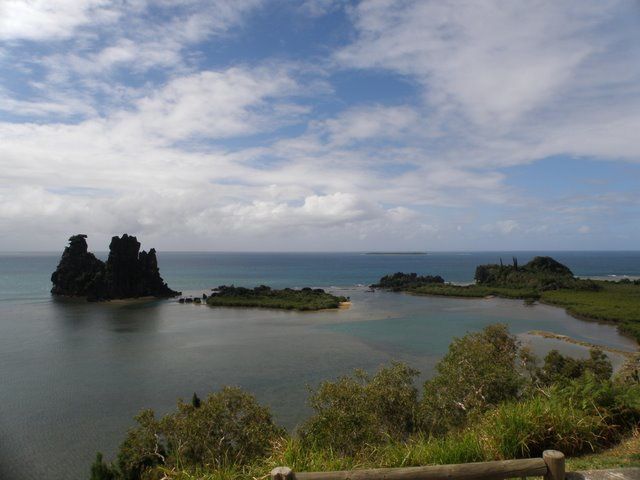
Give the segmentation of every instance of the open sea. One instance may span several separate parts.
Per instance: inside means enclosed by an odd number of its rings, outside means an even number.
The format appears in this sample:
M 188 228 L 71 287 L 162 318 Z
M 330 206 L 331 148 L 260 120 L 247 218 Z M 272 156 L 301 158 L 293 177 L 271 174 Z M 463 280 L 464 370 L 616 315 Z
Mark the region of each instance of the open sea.
M 515 255 L 522 265 L 539 252 L 436 253 L 424 255 L 368 255 L 357 253 L 158 253 L 161 274 L 171 288 L 198 295 L 224 283 L 252 287 L 263 283 L 275 287 L 320 287 L 352 298 L 350 309 L 306 313 L 251 309 L 228 309 L 178 304 L 175 300 L 93 303 L 52 298 L 50 279 L 61 253 L 0 253 L 0 480 L 86 480 L 97 450 L 111 460 L 138 410 L 152 408 L 161 415 L 174 407 L 177 398 L 190 399 L 194 391 L 202 397 L 224 385 L 238 385 L 250 391 L 271 408 L 278 422 L 292 430 L 310 413 L 305 406 L 307 387 L 359 368 L 371 371 L 393 360 L 405 361 L 422 372 L 421 380 L 428 378 L 452 339 L 495 322 L 504 322 L 540 355 L 554 347 L 579 356 L 587 354 L 583 347 L 526 335 L 529 330 L 547 330 L 597 344 L 630 350 L 636 350 L 636 343 L 618 334 L 614 326 L 573 319 L 560 309 L 542 305 L 528 307 L 519 301 L 495 299 L 460 299 L 412 296 L 396 293 L 368 292 L 366 286 L 388 273 L 400 271 L 442 275 L 448 282 L 472 282 L 476 264 L 510 262 Z M 640 252 L 544 252 L 569 266 L 576 275 L 601 278 L 640 277 Z

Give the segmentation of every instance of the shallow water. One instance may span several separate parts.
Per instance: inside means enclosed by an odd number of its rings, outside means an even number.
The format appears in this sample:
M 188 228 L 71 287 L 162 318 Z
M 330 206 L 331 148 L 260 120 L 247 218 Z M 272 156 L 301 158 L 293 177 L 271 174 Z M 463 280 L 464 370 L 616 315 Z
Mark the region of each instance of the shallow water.
M 453 338 L 498 321 L 508 323 L 514 333 L 522 334 L 531 330 L 548 330 L 589 342 L 625 349 L 635 349 L 635 343 L 617 334 L 614 326 L 576 320 L 559 309 L 542 305 L 526 307 L 520 301 L 423 297 L 381 292 L 370 293 L 363 287 L 334 288 L 334 292 L 351 296 L 353 303 L 350 309 L 309 313 L 285 312 L 272 310 L 211 308 L 168 301 L 95 303 L 51 299 L 48 278 L 57 261 L 57 255 L 15 256 L 0 257 L 0 476 L 3 480 L 24 479 L 85 479 L 96 450 L 111 457 L 139 409 L 150 407 L 163 414 L 174 406 L 177 397 L 189 399 L 194 391 L 201 396 L 226 384 L 239 385 L 256 394 L 260 401 L 270 405 L 278 421 L 292 429 L 305 417 L 306 386 L 360 368 L 371 371 L 392 360 L 406 360 L 427 378 Z M 200 293 L 222 283 L 252 285 L 263 283 L 278 287 L 369 284 L 382 274 L 399 270 L 438 273 L 457 281 L 469 281 L 480 258 L 465 261 L 463 269 L 457 255 L 450 255 L 452 276 L 447 276 L 446 258 L 436 259 L 442 270 L 436 270 L 427 257 L 368 256 L 351 254 L 267 255 L 168 254 L 159 256 L 162 273 L 171 287 Z M 578 354 L 586 351 L 579 346 L 524 336 L 540 353 L 552 347 Z M 627 259 L 625 270 L 611 270 L 610 274 L 634 274 Z

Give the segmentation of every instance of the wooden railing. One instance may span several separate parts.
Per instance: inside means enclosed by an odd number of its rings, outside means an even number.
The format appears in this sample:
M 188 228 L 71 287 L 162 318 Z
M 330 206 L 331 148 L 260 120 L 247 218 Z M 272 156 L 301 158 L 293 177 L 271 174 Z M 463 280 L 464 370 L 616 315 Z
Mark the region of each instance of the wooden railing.
M 561 452 L 553 450 L 546 450 L 541 458 L 443 465 L 397 468 L 387 468 L 318 472 L 294 472 L 288 467 L 277 467 L 271 471 L 271 480 L 497 480 L 513 478 L 536 477 L 542 476 L 547 480 L 565 480 L 565 457 Z

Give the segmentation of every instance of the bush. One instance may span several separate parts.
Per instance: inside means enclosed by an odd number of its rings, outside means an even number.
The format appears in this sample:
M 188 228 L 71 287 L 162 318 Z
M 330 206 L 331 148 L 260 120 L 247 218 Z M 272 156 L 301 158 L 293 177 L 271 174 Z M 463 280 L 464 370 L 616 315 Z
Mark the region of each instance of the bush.
M 486 433 L 491 449 L 496 457 L 503 458 L 538 456 L 546 449 L 557 449 L 568 455 L 590 452 L 619 440 L 620 436 L 635 427 L 640 419 L 640 389 L 621 386 L 607 380 L 603 381 L 591 373 L 587 373 L 583 376 L 570 382 L 565 386 L 555 385 L 537 396 L 516 402 L 503 403 L 486 415 L 479 425 L 479 430 Z
M 566 402 L 554 401 L 543 396 L 537 396 L 524 401 L 504 403 L 488 414 L 481 427 L 488 435 L 490 447 L 496 457 L 505 459 L 538 456 L 546 449 L 556 449 L 570 455 L 594 449 L 604 437 L 602 433 L 610 429 L 603 417 L 592 415 Z
M 102 453 L 98 452 L 95 460 L 91 467 L 90 476 L 90 480 L 114 480 L 116 474 L 112 466 L 109 465 L 104 462 Z
M 152 410 L 144 410 L 134 418 L 139 426 L 130 429 L 124 441 L 120 447 L 117 458 L 117 471 L 119 475 L 115 478 L 120 478 L 124 480 L 137 480 L 142 478 L 143 472 L 161 464 L 165 463 L 166 454 L 164 446 L 161 441 L 161 433 L 160 426 Z
M 414 379 L 419 373 L 402 363 L 395 363 L 390 367 L 382 368 L 372 377 L 361 371 L 356 371 L 355 376 L 344 376 L 333 382 L 323 382 L 311 395 L 309 403 L 315 414 L 306 421 L 300 430 L 300 436 L 304 445 L 311 448 L 327 448 L 346 455 L 353 455 L 368 445 L 380 444 L 390 440 L 403 440 L 414 430 L 417 405 L 417 391 L 414 385 Z
M 149 409 L 136 417 L 139 425 L 130 430 L 118 453 L 118 467 L 121 477 L 126 480 L 136 480 L 142 478 L 145 471 L 159 465 L 189 469 L 204 467 L 218 468 L 230 465 L 246 465 L 269 453 L 271 442 L 284 434 L 284 430 L 275 425 L 268 409 L 259 405 L 253 396 L 238 388 L 226 387 L 220 391 L 210 395 L 196 408 L 192 404 L 179 401 L 177 411 L 157 420 Z
M 545 357 L 543 367 L 537 371 L 537 378 L 540 383 L 547 386 L 556 383 L 561 383 L 582 377 L 588 371 L 600 380 L 606 380 L 610 379 L 613 371 L 612 366 L 606 354 L 599 349 L 594 348 L 589 351 L 590 355 L 589 359 L 583 360 L 562 355 L 556 350 L 551 350 Z
M 514 398 L 518 395 L 525 380 L 516 367 L 519 344 L 514 336 L 510 335 L 505 324 L 495 324 L 487 327 L 480 332 L 468 334 L 461 338 L 454 339 L 447 354 L 437 365 L 437 375 L 425 383 L 423 399 L 420 406 L 420 422 L 423 429 L 432 434 L 442 433 L 453 427 L 458 427 L 464 425 L 469 415 L 481 413 L 501 402 Z

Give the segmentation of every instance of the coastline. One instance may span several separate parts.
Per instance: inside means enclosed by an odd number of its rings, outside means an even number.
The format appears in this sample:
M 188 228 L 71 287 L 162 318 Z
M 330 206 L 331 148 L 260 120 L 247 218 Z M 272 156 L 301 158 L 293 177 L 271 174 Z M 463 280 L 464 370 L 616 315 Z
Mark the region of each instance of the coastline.
M 553 339 L 562 341 L 587 348 L 597 348 L 603 351 L 617 354 L 629 358 L 636 358 L 640 353 L 640 347 L 634 351 L 630 351 L 621 349 L 578 340 L 567 335 L 559 334 L 552 332 L 541 330 L 532 330 L 525 333 L 536 336 L 548 339 Z
M 627 320 L 610 318 L 582 313 L 578 313 L 572 310 L 573 305 L 554 302 L 542 297 L 534 299 L 539 304 L 558 308 L 562 308 L 566 314 L 579 320 L 616 326 L 620 334 L 634 341 L 640 346 L 640 338 L 630 333 L 621 327 L 626 323 L 634 323 Z M 473 299 L 477 300 L 482 299 L 490 300 L 494 298 L 498 298 L 508 300 L 516 300 L 525 301 L 526 297 L 512 297 L 498 293 L 494 293 L 486 295 L 462 295 L 434 292 L 421 292 L 406 290 L 400 292 L 412 295 L 419 296 L 444 297 L 460 299 Z
M 634 351 L 629 351 L 611 347 L 578 340 L 569 336 L 542 330 L 533 330 L 526 332 L 526 334 L 543 338 L 556 340 L 591 349 L 596 348 L 606 353 L 610 353 L 622 356 L 626 360 L 614 371 L 614 375 L 625 377 L 640 368 L 640 347 Z

